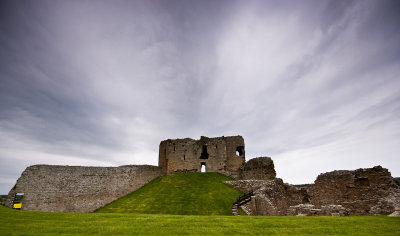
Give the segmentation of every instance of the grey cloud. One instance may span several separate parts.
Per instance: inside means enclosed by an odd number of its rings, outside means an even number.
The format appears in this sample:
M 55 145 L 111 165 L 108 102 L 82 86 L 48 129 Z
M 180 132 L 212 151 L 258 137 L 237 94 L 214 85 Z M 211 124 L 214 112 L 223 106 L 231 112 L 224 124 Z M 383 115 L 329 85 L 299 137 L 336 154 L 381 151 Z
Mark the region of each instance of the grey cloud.
M 23 168 L 38 161 L 67 164 L 107 165 L 157 163 L 158 142 L 167 138 L 232 135 L 243 134 L 246 141 L 248 159 L 257 155 L 271 155 L 277 163 L 284 163 L 291 173 L 283 171 L 283 178 L 289 181 L 312 182 L 314 170 L 297 179 L 293 176 L 304 174 L 293 170 L 303 159 L 317 161 L 306 165 L 321 171 L 332 163 L 325 157 L 326 147 L 332 147 L 332 153 L 338 154 L 334 168 L 348 168 L 342 161 L 355 154 L 354 162 L 361 162 L 364 155 L 373 160 L 363 146 L 368 146 L 376 152 L 381 149 L 388 157 L 382 158 L 382 164 L 393 163 L 398 149 L 388 141 L 384 151 L 381 145 L 372 143 L 377 137 L 398 138 L 399 101 L 396 92 L 400 87 L 397 77 L 399 70 L 399 29 L 397 11 L 399 4 L 395 1 L 245 1 L 171 1 L 97 1 L 93 2 L 63 1 L 2 1 L 0 11 L 0 133 L 8 136 L 0 145 L 0 160 L 9 171 L 4 173 L 1 191 L 8 191 L 5 182 L 17 177 Z M 361 145 L 350 146 L 349 154 L 343 154 L 341 147 L 347 141 L 353 145 L 360 136 L 366 137 Z M 387 166 L 395 176 L 400 173 L 394 166 Z

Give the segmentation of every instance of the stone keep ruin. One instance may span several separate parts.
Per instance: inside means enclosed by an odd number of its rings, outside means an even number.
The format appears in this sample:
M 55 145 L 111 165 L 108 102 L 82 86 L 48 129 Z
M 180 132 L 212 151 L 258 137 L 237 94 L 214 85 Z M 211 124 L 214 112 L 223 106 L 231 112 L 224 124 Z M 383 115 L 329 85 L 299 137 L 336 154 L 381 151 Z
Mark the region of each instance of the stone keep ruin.
M 184 139 L 177 139 L 173 140 L 169 139 L 161 142 L 159 150 L 159 166 L 166 174 L 170 174 L 184 172 L 200 172 L 203 167 L 203 171 L 212 172 L 218 172 L 236 178 L 239 176 L 239 169 L 245 162 L 244 140 L 241 136 L 210 138 L 202 136 L 199 141 L 188 138 Z
M 159 166 L 139 165 L 131 165 L 116 167 L 92 167 L 70 166 L 38 165 L 30 166 L 24 171 L 14 187 L 10 191 L 5 205 L 12 208 L 15 197 L 23 195 L 21 209 L 37 211 L 84 212 L 91 212 L 111 202 L 136 190 L 152 180 L 160 176 L 185 172 L 216 172 L 232 177 L 236 180 L 225 183 L 246 193 L 251 193 L 248 200 L 239 205 L 248 215 L 328 215 L 337 216 L 354 215 L 399 214 L 400 206 L 400 189 L 393 179 L 388 170 L 378 166 L 368 169 L 360 169 L 353 171 L 335 171 L 319 175 L 314 184 L 298 187 L 283 182 L 283 180 L 276 177 L 273 161 L 268 157 L 258 157 L 245 162 L 245 148 L 244 139 L 240 136 L 209 138 L 202 136 L 199 141 L 188 138 L 162 141 L 159 148 Z

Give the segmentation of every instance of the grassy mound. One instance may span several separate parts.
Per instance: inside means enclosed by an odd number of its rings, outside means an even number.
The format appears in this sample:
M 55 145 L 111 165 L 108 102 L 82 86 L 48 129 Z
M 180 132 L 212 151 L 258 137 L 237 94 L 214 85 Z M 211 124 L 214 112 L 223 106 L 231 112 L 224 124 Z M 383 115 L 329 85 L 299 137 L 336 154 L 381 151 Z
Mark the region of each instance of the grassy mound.
M 160 177 L 152 181 L 141 188 L 115 201 L 96 211 L 96 212 L 139 213 L 162 214 L 193 215 L 232 215 L 231 208 L 232 204 L 241 193 L 241 192 L 223 183 L 223 181 L 233 180 L 232 178 L 216 173 L 185 173 Z

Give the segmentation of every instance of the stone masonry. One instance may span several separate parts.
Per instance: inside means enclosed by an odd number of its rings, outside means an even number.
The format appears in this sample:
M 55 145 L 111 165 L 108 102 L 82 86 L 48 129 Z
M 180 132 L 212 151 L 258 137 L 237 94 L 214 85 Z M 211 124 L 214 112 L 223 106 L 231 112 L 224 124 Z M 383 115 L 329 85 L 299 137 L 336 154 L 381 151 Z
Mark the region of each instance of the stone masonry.
M 324 215 L 335 216 L 358 215 L 368 215 L 387 214 L 399 212 L 400 208 L 400 187 L 396 184 L 388 170 L 377 165 L 376 167 L 351 171 L 336 171 L 320 174 L 313 185 L 300 188 L 284 183 L 281 179 L 275 178 L 261 180 L 251 179 L 232 181 L 226 181 L 227 184 L 238 189 L 243 192 L 253 192 L 252 200 L 241 207 L 252 215 L 292 215 L 311 216 Z
M 24 193 L 22 204 L 22 209 L 32 211 L 82 212 L 91 212 L 133 191 L 139 188 L 158 176 L 163 175 L 159 167 L 146 165 L 140 166 L 135 166 L 131 165 L 116 167 L 92 167 L 70 166 L 35 165 L 27 168 L 23 173 L 9 193 L 6 202 L 6 206 L 11 207 L 16 193 Z
M 165 140 L 160 143 L 159 152 L 159 167 L 163 170 L 165 174 L 170 174 L 184 172 L 200 172 L 203 165 L 207 172 L 216 172 L 237 178 L 239 175 L 239 169 L 245 162 L 245 146 L 243 137 L 237 136 L 210 138 L 202 136 L 199 141 L 188 138 L 183 139 Z
M 349 210 L 349 215 L 362 215 L 389 214 L 400 209 L 400 189 L 393 179 L 389 171 L 381 166 L 376 166 L 372 168 L 359 169 L 352 171 L 346 170 L 334 171 L 322 174 L 318 176 L 314 184 L 310 186 L 307 190 L 310 197 L 310 202 L 318 208 L 322 206 L 331 204 L 340 205 Z
M 240 179 L 244 180 L 247 179 L 266 180 L 270 179 L 274 179 L 276 176 L 275 167 L 274 169 L 274 164 L 271 158 L 267 157 L 257 157 L 259 158 L 254 158 L 248 161 L 241 167 L 239 172 L 240 174 Z
M 273 161 L 268 157 L 258 157 L 245 162 L 245 146 L 243 137 L 237 136 L 210 138 L 202 136 L 199 141 L 188 138 L 182 139 L 170 139 L 162 141 L 159 147 L 159 166 L 144 165 L 140 166 L 131 165 L 116 167 L 95 167 L 36 165 L 28 167 L 23 173 L 9 193 L 6 202 L 6 206 L 11 207 L 17 193 L 23 193 L 22 210 L 44 211 L 79 212 L 91 212 L 137 189 L 159 176 L 184 172 L 200 172 L 203 166 L 206 172 L 217 172 L 233 177 L 237 181 L 226 181 L 227 184 L 245 193 L 253 192 L 252 200 L 239 207 L 251 215 L 328 215 L 335 216 L 389 214 L 396 216 L 400 215 L 400 187 L 396 184 L 388 170 L 378 166 L 367 169 L 359 169 L 352 171 L 336 171 L 320 174 L 314 184 L 299 188 L 286 183 L 281 179 L 277 178 Z
M 252 215 L 279 216 L 287 215 L 287 212 L 290 206 L 296 205 L 308 202 L 307 194 L 305 190 L 299 189 L 291 185 L 284 183 L 280 178 L 274 178 L 269 180 L 248 180 L 226 181 L 225 183 L 243 192 L 253 192 L 252 200 L 244 206 L 249 213 L 250 211 Z

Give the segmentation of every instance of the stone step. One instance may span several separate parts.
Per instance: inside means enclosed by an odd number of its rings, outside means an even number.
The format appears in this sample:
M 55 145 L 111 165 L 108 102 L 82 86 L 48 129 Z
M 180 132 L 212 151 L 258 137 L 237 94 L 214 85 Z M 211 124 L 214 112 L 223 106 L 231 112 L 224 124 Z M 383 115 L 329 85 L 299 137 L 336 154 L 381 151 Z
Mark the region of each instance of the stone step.
M 240 206 L 245 204 L 251 201 L 251 196 L 247 197 L 246 199 L 244 199 L 239 202 L 235 202 L 232 206 L 232 211 L 233 215 L 240 216 L 240 214 L 238 212 L 238 207 L 240 207 Z

